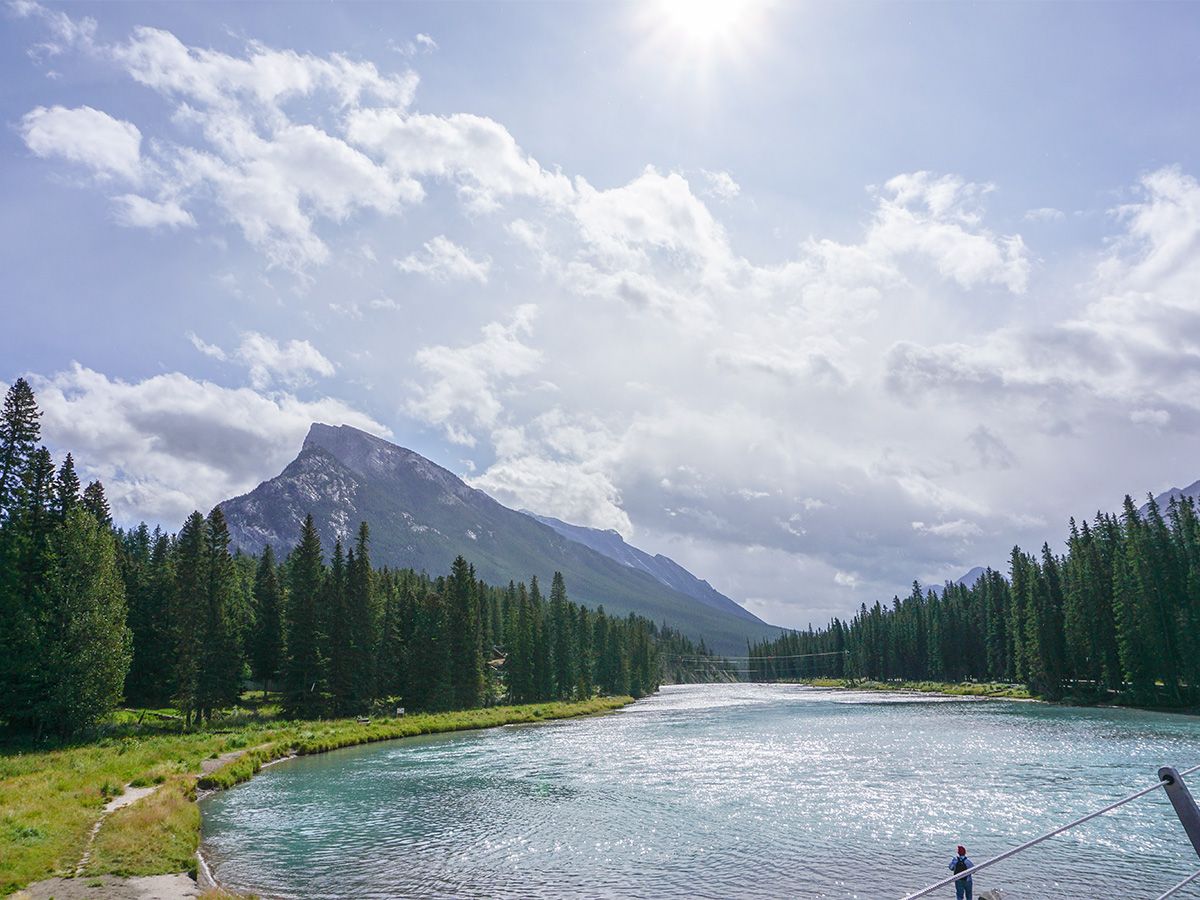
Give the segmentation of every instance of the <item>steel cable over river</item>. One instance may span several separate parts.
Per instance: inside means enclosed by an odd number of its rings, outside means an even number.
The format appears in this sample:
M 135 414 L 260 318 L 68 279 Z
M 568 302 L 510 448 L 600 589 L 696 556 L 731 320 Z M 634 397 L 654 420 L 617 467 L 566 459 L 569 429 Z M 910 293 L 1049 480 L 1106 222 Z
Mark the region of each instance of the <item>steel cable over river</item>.
M 223 885 L 272 897 L 564 897 L 859 898 L 900 897 L 908 887 L 941 880 L 957 843 L 983 861 L 1142 788 L 1162 763 L 1200 757 L 1200 718 L 1123 709 L 1081 709 L 1034 703 L 816 689 L 790 685 L 727 684 L 671 687 L 614 715 L 542 726 L 519 727 L 375 745 L 281 763 L 247 784 L 204 800 L 204 852 Z M 1160 784 L 1144 797 L 978 872 L 974 891 L 1001 888 L 1011 900 L 1054 895 L 1152 900 L 1196 871 L 1198 861 Z

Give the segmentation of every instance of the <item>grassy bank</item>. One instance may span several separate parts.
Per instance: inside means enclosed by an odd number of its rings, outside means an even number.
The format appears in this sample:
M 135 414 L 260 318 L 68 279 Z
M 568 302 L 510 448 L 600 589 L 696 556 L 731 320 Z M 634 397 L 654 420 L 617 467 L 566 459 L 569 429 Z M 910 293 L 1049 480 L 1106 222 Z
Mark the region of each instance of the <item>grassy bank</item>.
M 597 714 L 629 704 L 633 698 L 623 697 L 502 707 L 378 720 L 364 726 L 351 719 L 314 722 L 249 721 L 232 727 L 183 733 L 132 725 L 91 743 L 46 750 L 15 746 L 0 747 L 0 895 L 6 895 L 35 880 L 73 873 L 88 844 L 89 835 L 107 803 L 127 785 L 163 785 L 154 795 L 106 816 L 97 834 L 85 874 L 147 875 L 192 870 L 199 839 L 199 812 L 193 801 L 198 779 L 202 788 L 227 787 L 250 778 L 265 762 L 294 754 L 310 754 L 374 741 Z M 202 761 L 241 751 L 245 754 L 199 779 Z
M 796 682 L 812 686 L 843 689 L 932 693 L 954 696 L 969 696 L 1010 699 L 1037 699 L 1027 689 L 1019 685 L 999 683 L 981 683 L 971 682 L 955 683 L 928 681 L 913 682 L 907 681 L 897 681 L 885 682 L 862 680 L 829 678 L 802 679 Z

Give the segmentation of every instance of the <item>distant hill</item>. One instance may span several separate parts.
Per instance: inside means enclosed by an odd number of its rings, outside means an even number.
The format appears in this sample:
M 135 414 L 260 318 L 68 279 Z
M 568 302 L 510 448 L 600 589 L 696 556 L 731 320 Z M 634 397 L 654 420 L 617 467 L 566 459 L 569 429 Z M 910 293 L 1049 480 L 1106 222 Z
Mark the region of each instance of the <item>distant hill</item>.
M 1197 481 L 1184 488 L 1173 487 L 1154 498 L 1161 510 L 1165 511 L 1171 500 L 1183 497 L 1188 497 L 1194 500 L 1200 500 L 1200 481 Z M 1149 509 L 1149 503 L 1140 506 L 1140 513 L 1144 515 Z
M 745 653 L 746 640 L 777 635 L 781 632 L 745 611 L 703 601 L 663 582 L 649 572 L 625 564 L 525 514 L 506 507 L 419 454 L 348 426 L 313 425 L 297 458 L 278 475 L 244 495 L 222 503 L 234 544 L 249 552 L 258 552 L 268 543 L 284 553 L 297 543 L 305 514 L 313 514 L 327 553 L 336 540 L 350 541 L 360 520 L 371 526 L 373 563 L 437 573 L 447 573 L 455 556 L 461 554 L 474 564 L 478 577 L 497 585 L 538 575 L 548 588 L 552 572 L 562 571 L 572 600 L 622 614 L 633 612 L 670 625 L 726 654 Z
M 986 574 L 986 567 L 976 566 L 953 582 L 956 585 L 962 585 L 971 588 Z M 931 590 L 936 594 L 940 595 L 945 585 L 936 585 L 926 586 L 926 590 Z
M 621 535 L 613 530 L 601 530 L 570 524 L 555 518 L 522 511 L 569 539 L 578 542 L 630 568 L 645 572 L 660 582 L 708 606 L 754 622 L 762 621 L 733 600 L 717 591 L 706 581 L 698 578 L 673 560 L 660 554 L 654 556 L 625 542 Z
M 975 566 L 957 580 L 956 584 L 965 586 L 969 588 L 973 587 L 986 573 L 986 568 L 981 566 Z

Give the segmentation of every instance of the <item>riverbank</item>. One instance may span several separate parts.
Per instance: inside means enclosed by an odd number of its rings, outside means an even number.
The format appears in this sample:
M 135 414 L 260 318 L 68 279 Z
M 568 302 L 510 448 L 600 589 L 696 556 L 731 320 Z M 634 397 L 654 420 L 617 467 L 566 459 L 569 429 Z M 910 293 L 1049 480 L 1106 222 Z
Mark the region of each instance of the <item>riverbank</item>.
M 999 683 L 982 683 L 970 682 L 956 683 L 929 681 L 912 682 L 908 681 L 885 682 L 864 680 L 828 678 L 814 678 L 786 682 L 833 689 L 920 693 L 950 696 L 965 696 L 996 699 L 1027 700 L 1040 699 L 1020 685 Z
M 126 896 L 100 886 L 113 880 L 103 876 L 127 878 L 182 873 L 195 874 L 200 831 L 197 791 L 230 787 L 253 776 L 266 763 L 289 756 L 318 753 L 359 744 L 415 736 L 593 715 L 613 710 L 634 702 L 630 696 L 579 701 L 499 707 L 383 719 L 360 725 L 355 719 L 322 721 L 250 721 L 236 727 L 183 733 L 152 729 L 133 729 L 86 744 L 46 750 L 4 746 L 0 756 L 0 896 L 7 896 L 30 884 L 59 875 L 81 885 L 97 883 L 89 897 Z M 152 788 L 135 802 L 121 805 L 118 800 L 130 789 Z
M 841 690 L 858 690 L 923 693 L 955 697 L 972 697 L 1043 702 L 1065 706 L 1139 710 L 1187 716 L 1200 716 L 1200 707 L 1192 705 L 1166 705 L 1159 703 L 1135 702 L 1116 702 L 1120 697 L 1111 693 L 1103 697 L 1074 695 L 1070 693 L 1052 699 L 1037 694 L 1018 684 L 971 682 L 895 681 L 885 682 L 865 680 L 826 678 L 786 680 L 779 683 L 792 683 Z

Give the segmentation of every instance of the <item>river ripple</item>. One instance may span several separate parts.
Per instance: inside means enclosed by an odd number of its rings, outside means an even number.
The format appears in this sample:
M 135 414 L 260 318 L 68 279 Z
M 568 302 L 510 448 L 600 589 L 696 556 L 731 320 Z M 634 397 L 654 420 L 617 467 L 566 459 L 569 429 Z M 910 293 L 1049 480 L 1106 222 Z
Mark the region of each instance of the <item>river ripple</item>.
M 1200 764 L 1200 719 L 1127 710 L 1084 710 L 1025 703 L 824 691 L 795 686 L 708 685 L 669 688 L 620 712 L 598 718 L 407 740 L 350 749 L 278 764 L 249 783 L 203 801 L 204 850 L 219 880 L 228 887 L 280 898 L 516 897 L 892 898 L 944 876 L 954 844 L 965 843 L 976 862 L 1152 782 L 1159 764 Z M 1158 792 L 976 876 L 975 891 L 1001 886 L 1007 900 L 1050 897 L 1151 898 L 1200 866 L 1166 798 Z M 1075 870 L 1068 878 L 1053 874 L 1064 865 Z

